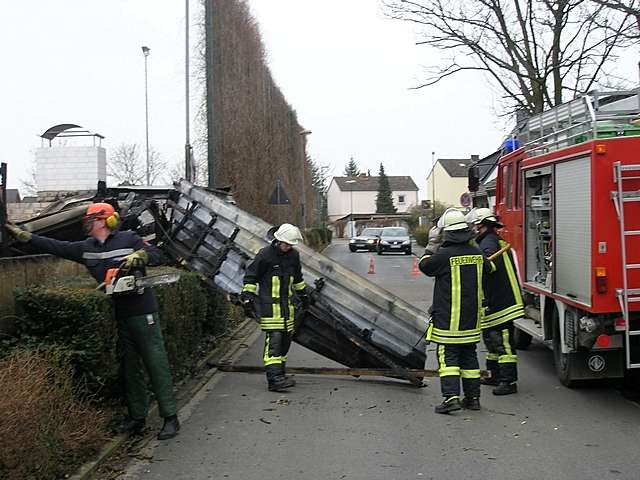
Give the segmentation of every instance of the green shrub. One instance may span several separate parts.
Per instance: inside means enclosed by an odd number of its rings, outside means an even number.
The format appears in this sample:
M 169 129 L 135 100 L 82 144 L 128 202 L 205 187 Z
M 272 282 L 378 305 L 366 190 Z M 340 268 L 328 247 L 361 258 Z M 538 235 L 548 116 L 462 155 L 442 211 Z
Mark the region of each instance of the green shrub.
M 426 247 L 428 240 L 428 236 L 430 228 L 426 226 L 422 225 L 416 227 L 413 234 L 416 240 L 417 244 L 423 247 Z
M 117 326 L 113 316 L 111 303 L 106 295 L 93 289 L 71 287 L 55 285 L 53 286 L 37 286 L 17 289 L 15 294 L 16 310 L 20 320 L 16 324 L 16 335 L 21 346 L 27 348 L 36 348 L 42 346 L 59 346 L 63 347 L 76 373 L 92 392 L 97 393 L 106 387 L 113 388 L 118 375 L 117 348 Z
M 2 417 L 0 424 L 0 478 L 9 480 L 26 479 L 51 479 L 64 478 L 66 474 L 72 473 L 84 459 L 96 453 L 106 437 L 106 422 L 104 412 L 98 410 L 87 401 L 84 390 L 73 384 L 72 365 L 63 359 L 66 353 L 54 349 L 33 351 L 17 350 L 0 361 L 0 383 L 2 390 L 0 397 L 0 410 Z
M 37 286 L 20 289 L 15 292 L 16 311 L 21 320 L 17 324 L 17 345 L 29 348 L 51 345 L 62 346 L 74 368 L 78 381 L 85 383 L 91 392 L 107 397 L 115 397 L 120 393 L 117 347 L 117 325 L 113 317 L 111 301 L 106 295 L 86 286 L 77 280 L 65 281 L 47 286 Z M 182 271 L 179 282 L 155 287 L 160 307 L 159 313 L 169 360 L 176 380 L 192 371 L 198 360 L 202 348 L 210 346 L 206 342 L 207 338 L 224 332 L 227 328 L 230 308 L 224 296 L 206 287 L 198 274 Z M 150 275 L 174 270 L 164 268 L 150 270 Z

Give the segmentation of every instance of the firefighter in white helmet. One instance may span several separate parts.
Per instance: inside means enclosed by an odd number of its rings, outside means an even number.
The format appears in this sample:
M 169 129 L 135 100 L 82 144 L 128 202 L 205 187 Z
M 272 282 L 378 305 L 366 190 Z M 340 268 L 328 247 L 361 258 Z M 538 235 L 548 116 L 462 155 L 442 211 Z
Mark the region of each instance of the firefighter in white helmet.
M 491 271 L 491 263 L 486 261 L 478 247 L 471 243 L 474 234 L 466 222 L 464 214 L 456 209 L 449 209 L 441 216 L 439 224 L 444 232 L 444 241 L 438 251 L 432 251 L 427 248 L 419 263 L 419 268 L 424 274 L 435 278 L 431 321 L 427 331 L 426 340 L 437 344 L 439 371 L 443 403 L 435 407 L 436 413 L 448 413 L 465 408 L 473 410 L 480 410 L 480 370 L 475 346 L 480 340 L 480 328 L 483 291 L 482 286 L 482 275 Z M 460 379 L 461 377 L 465 398 L 460 403 Z
M 514 343 L 514 320 L 524 316 L 524 305 L 512 253 L 507 249 L 493 261 L 497 271 L 483 280 L 487 307 L 482 322 L 483 339 L 487 349 L 486 366 L 492 374 L 491 379 L 483 379 L 482 384 L 496 386 L 492 393 L 496 395 L 509 395 L 517 392 L 517 356 Z M 489 208 L 478 208 L 476 212 L 474 223 L 478 232 L 476 242 L 486 256 L 491 256 L 508 245 L 498 234 L 497 229 L 504 227 Z
M 261 327 L 265 334 L 264 352 L 263 357 L 269 391 L 281 392 L 295 385 L 295 380 L 285 376 L 286 358 L 291 342 L 294 328 L 295 310 L 293 299 L 294 294 L 299 298 L 303 308 L 307 308 L 308 304 L 307 288 L 302 275 L 299 253 L 293 248 L 303 240 L 302 234 L 296 226 L 286 223 L 276 229 L 272 244 L 260 250 L 251 264 L 247 267 L 241 298 L 247 315 L 259 318 Z

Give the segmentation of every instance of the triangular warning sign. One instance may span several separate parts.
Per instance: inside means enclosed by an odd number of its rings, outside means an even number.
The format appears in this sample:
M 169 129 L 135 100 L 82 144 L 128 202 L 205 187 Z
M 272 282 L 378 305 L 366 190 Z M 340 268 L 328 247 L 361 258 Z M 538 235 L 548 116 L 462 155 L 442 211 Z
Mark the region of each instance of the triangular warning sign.
M 291 203 L 279 180 L 276 182 L 276 186 L 270 198 L 269 203 L 273 205 L 287 205 Z

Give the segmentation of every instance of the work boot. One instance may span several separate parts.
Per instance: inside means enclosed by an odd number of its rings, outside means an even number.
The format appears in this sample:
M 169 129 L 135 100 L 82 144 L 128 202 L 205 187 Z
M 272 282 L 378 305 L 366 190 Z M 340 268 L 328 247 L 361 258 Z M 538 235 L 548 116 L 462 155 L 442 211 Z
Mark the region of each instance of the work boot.
M 511 383 L 502 382 L 491 392 L 495 395 L 507 395 L 517 393 L 517 385 L 515 382 Z
M 115 429 L 115 433 L 123 434 L 125 433 L 131 436 L 138 436 L 143 434 L 144 429 L 146 425 L 146 419 L 134 419 L 130 417 L 126 417 Z
M 489 378 L 481 378 L 480 381 L 481 385 L 496 386 L 500 385 L 497 376 L 497 372 L 494 374 L 492 371 L 492 376 Z
M 479 399 L 478 397 L 465 397 L 462 402 L 462 406 L 464 409 L 477 411 L 481 409 Z
M 296 383 L 295 379 L 291 376 L 290 375 L 286 375 L 286 367 L 284 363 L 282 364 L 281 375 L 283 376 L 285 383 L 287 386 L 285 388 L 295 387 Z
M 462 408 L 460 401 L 458 396 L 454 396 L 452 397 L 448 397 L 443 400 L 442 404 L 438 405 L 434 409 L 436 413 L 443 414 L 447 414 L 451 412 L 461 410 Z
M 177 435 L 180 428 L 180 424 L 176 414 L 169 417 L 164 418 L 164 424 L 160 432 L 158 433 L 157 438 L 159 440 L 165 440 L 173 438 Z
M 268 391 L 279 392 L 286 392 L 288 388 L 292 387 L 295 382 L 292 383 L 282 376 L 279 376 L 274 379 L 269 381 L 268 386 Z

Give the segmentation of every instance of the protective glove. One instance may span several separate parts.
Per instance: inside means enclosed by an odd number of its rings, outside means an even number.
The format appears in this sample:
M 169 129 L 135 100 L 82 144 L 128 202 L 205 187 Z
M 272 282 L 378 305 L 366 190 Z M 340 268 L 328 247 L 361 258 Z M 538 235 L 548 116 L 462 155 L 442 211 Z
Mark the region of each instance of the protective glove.
M 254 293 L 243 291 L 240 295 L 240 299 L 246 316 L 252 318 L 257 318 L 256 307 L 256 303 L 257 297 Z
M 146 266 L 148 262 L 149 258 L 147 253 L 144 249 L 140 249 L 131 254 L 127 256 L 123 259 L 123 267 L 128 268 L 142 268 Z
M 32 240 L 32 233 L 25 230 L 19 227 L 12 223 L 5 224 L 5 228 L 18 242 L 22 243 L 26 243 Z

